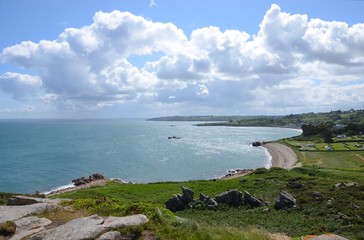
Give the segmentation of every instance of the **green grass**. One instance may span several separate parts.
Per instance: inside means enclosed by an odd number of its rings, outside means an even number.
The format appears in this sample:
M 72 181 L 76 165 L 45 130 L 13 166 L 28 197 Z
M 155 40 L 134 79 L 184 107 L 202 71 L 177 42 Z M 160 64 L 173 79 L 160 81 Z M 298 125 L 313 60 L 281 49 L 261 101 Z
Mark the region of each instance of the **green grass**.
M 318 166 L 324 168 L 332 169 L 353 170 L 364 170 L 364 151 L 357 151 L 339 152 L 335 151 L 319 152 L 301 151 L 303 152 L 299 152 L 299 157 L 305 166 Z
M 295 138 L 288 138 L 290 139 L 285 139 L 281 141 L 283 143 L 297 150 L 312 151 L 349 151 L 347 152 L 356 151 L 364 151 L 364 148 L 358 148 L 354 146 L 356 145 L 360 145 L 362 141 L 357 141 L 357 139 L 353 140 L 353 139 L 346 141 L 341 140 L 339 141 L 334 140 L 334 143 L 325 143 L 322 139 L 304 140 L 299 140 Z M 333 150 L 328 150 L 325 146 L 331 146 Z M 314 147 L 308 147 L 309 144 L 314 144 Z
M 270 172 L 259 174 L 253 174 L 240 178 L 228 180 L 206 181 L 194 181 L 174 183 L 124 184 L 111 183 L 104 187 L 97 187 L 78 191 L 61 195 L 61 197 L 74 198 L 73 207 L 77 209 L 85 209 L 91 214 L 124 216 L 129 214 L 142 213 L 146 214 L 151 221 L 145 227 L 143 231 L 151 231 L 155 236 L 159 236 L 163 239 L 255 239 L 248 234 L 258 234 L 261 239 L 270 239 L 268 232 L 275 233 L 281 233 L 297 238 L 309 234 L 320 234 L 326 232 L 333 232 L 354 239 L 360 239 L 360 236 L 364 236 L 364 187 L 355 187 L 344 189 L 337 189 L 333 186 L 339 182 L 355 181 L 364 186 L 364 171 L 359 169 L 354 170 L 346 169 L 338 170 L 326 168 L 315 167 L 298 168 L 288 171 L 283 169 L 273 168 Z M 268 213 L 263 211 L 265 207 L 250 209 L 244 206 L 238 208 L 220 207 L 215 211 L 194 209 L 172 213 L 163 207 L 164 203 L 175 193 L 179 193 L 181 186 L 190 187 L 195 193 L 195 199 L 202 192 L 211 196 L 215 195 L 229 189 L 245 190 L 270 203 Z M 276 211 L 273 206 L 275 199 L 281 190 L 285 190 L 296 196 L 298 207 L 287 211 Z M 287 181 L 298 181 L 306 186 L 301 189 L 291 189 L 286 186 Z M 321 201 L 315 201 L 311 195 L 315 191 L 322 193 L 324 197 Z M 344 214 L 348 218 L 342 219 L 340 214 Z M 326 203 L 333 198 L 331 206 Z M 351 209 L 353 205 L 361 207 Z
M 12 193 L 0 192 L 0 205 L 6 205 L 8 200 L 8 198 L 9 198 L 15 195 L 20 195 L 18 194 Z

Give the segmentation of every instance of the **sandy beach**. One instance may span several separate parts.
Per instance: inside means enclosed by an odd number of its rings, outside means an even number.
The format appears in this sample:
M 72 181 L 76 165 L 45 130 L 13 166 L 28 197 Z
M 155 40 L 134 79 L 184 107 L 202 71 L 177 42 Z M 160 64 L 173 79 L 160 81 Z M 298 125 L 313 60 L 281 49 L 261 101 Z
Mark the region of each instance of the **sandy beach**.
M 287 146 L 284 145 L 279 143 L 266 143 L 260 146 L 266 148 L 269 153 L 271 157 L 271 167 L 278 167 L 282 168 L 289 169 L 296 167 L 300 167 L 302 165 L 301 163 L 297 163 L 297 157 L 293 150 Z M 240 177 L 251 173 L 255 170 L 247 169 L 245 170 L 238 170 L 234 172 L 230 172 L 221 178 L 222 179 L 230 179 Z
M 301 164 L 297 164 L 297 157 L 293 150 L 287 146 L 284 145 L 279 143 L 267 143 L 262 145 L 262 147 L 266 148 L 271 156 L 272 158 L 271 163 L 271 167 L 277 167 L 289 169 L 300 165 Z

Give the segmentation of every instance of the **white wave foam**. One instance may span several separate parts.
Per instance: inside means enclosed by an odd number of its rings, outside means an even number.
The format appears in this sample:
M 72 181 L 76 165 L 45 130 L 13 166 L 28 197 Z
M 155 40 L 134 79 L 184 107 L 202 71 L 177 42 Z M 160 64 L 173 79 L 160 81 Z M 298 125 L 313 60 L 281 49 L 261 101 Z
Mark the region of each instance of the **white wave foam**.
M 272 167 L 272 157 L 267 148 L 263 147 L 260 148 L 264 148 L 263 149 L 268 158 L 268 165 L 267 163 L 266 168 L 268 168 L 268 169 Z
M 42 194 L 48 195 L 49 194 L 53 192 L 56 192 L 62 190 L 72 188 L 76 186 L 72 183 L 69 184 L 60 186 L 50 190 L 50 191 L 43 192 Z

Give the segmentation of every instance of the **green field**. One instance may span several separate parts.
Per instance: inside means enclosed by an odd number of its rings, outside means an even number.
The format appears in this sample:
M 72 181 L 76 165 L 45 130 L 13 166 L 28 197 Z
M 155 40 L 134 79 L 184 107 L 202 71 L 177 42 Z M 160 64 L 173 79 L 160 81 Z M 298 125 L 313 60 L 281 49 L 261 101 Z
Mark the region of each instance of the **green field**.
M 325 143 L 321 140 L 323 139 L 305 140 L 299 140 L 295 138 L 284 139 L 282 142 L 287 145 L 297 150 L 302 151 L 357 151 L 364 151 L 364 147 L 357 147 L 359 146 L 363 146 L 363 142 L 361 137 L 356 136 L 352 138 L 342 139 L 334 139 L 334 143 Z
M 322 152 L 317 152 L 303 151 L 299 153 L 299 157 L 302 161 L 305 166 L 314 166 L 331 169 L 352 170 L 364 170 L 364 151 L 356 151 L 338 152 L 334 151 Z

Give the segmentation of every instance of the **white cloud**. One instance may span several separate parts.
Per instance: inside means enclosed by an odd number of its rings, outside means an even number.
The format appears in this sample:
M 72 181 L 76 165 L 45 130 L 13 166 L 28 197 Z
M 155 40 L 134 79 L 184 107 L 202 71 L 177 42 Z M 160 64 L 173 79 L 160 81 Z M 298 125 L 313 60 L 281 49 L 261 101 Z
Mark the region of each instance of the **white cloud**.
M 149 5 L 149 7 L 156 7 L 157 5 L 155 1 L 156 0 L 150 0 Z
M 222 30 L 213 26 L 195 29 L 188 38 L 181 29 L 171 23 L 154 22 L 127 12 L 114 11 L 109 13 L 96 12 L 92 24 L 79 28 L 68 28 L 54 41 L 43 40 L 38 43 L 25 42 L 3 49 L 0 58 L 4 63 L 17 65 L 38 74 L 34 76 L 15 73 L 5 73 L 0 78 L 0 89 L 18 99 L 35 94 L 40 101 L 73 111 L 80 109 L 94 110 L 117 104 L 135 106 L 140 103 L 165 111 L 178 107 L 199 111 L 224 111 L 228 114 L 238 111 L 247 112 L 261 111 L 278 112 L 284 107 L 290 111 L 308 111 L 307 105 L 311 111 L 324 105 L 333 109 L 337 106 L 364 105 L 364 100 L 362 96 L 364 76 L 362 70 L 364 66 L 364 23 L 359 23 L 351 26 L 342 22 L 329 22 L 319 19 L 311 19 L 305 14 L 291 14 L 283 12 L 278 5 L 273 4 L 264 16 L 257 34 L 251 35 L 241 30 Z M 128 59 L 152 55 L 161 57 L 156 60 L 145 62 L 144 66 L 135 66 Z
M 12 72 L 8 72 L 0 76 L 0 89 L 5 92 L 12 95 L 12 97 L 19 100 L 23 100 L 25 97 L 33 94 L 37 94 L 38 91 L 42 84 L 41 79 L 38 77 L 25 74 L 14 73 Z

